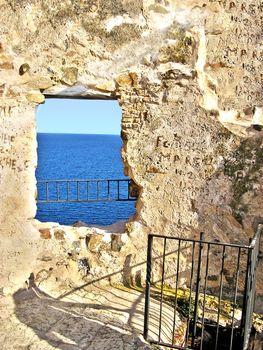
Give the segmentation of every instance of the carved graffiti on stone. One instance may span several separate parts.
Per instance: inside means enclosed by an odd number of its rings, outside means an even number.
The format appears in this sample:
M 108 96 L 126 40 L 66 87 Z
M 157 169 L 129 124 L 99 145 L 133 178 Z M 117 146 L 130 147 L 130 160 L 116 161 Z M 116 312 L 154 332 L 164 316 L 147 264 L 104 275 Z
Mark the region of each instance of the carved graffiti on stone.
M 0 142 L 5 143 L 3 144 L 13 142 L 15 141 L 15 137 L 14 135 L 10 135 L 6 133 L 1 133 L 0 136 Z
M 5 133 L 1 132 L 3 133 L 0 133 L 0 143 L 2 144 L 0 147 L 0 169 L 10 169 L 14 171 L 18 171 L 19 172 L 28 169 L 30 162 L 29 160 L 21 160 L 16 158 L 14 151 L 11 156 L 10 145 L 11 147 L 15 140 L 15 136 Z

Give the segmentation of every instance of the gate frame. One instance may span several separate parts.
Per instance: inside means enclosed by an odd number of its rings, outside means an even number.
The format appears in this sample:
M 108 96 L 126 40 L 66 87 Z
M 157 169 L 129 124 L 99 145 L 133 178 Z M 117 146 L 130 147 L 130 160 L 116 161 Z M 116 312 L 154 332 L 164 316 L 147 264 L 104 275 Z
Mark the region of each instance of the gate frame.
M 198 240 L 165 236 L 166 235 L 148 234 L 147 258 L 146 279 L 145 298 L 144 321 L 144 330 L 143 335 L 145 340 L 151 343 L 170 348 L 170 349 L 189 350 L 193 349 L 196 336 L 196 330 L 198 315 L 198 305 L 200 298 L 200 278 L 202 262 L 202 253 L 203 245 L 207 243 L 208 249 L 208 254 L 211 245 L 223 246 L 222 263 L 219 300 L 217 331 L 215 343 L 215 350 L 218 350 L 218 336 L 219 324 L 220 306 L 222 295 L 222 280 L 225 252 L 225 247 L 237 248 L 239 252 L 238 257 L 237 264 L 235 293 L 233 310 L 231 336 L 229 350 L 231 350 L 233 345 L 233 321 L 236 299 L 237 301 L 237 279 L 239 275 L 240 255 L 241 249 L 247 250 L 247 259 L 244 294 L 242 312 L 242 316 L 240 324 L 240 339 L 241 345 L 240 349 L 244 350 L 248 349 L 249 342 L 252 325 L 255 298 L 256 276 L 256 270 L 258 262 L 260 243 L 260 238 L 263 231 L 263 223 L 258 225 L 257 229 L 253 238 L 249 240 L 249 245 L 242 245 L 227 243 L 208 241 L 203 240 L 203 233 L 200 234 L 200 239 Z M 191 242 L 193 246 L 198 245 L 199 249 L 198 256 L 198 266 L 196 282 L 194 311 L 193 322 L 193 333 L 191 334 L 192 340 L 191 347 L 185 346 L 183 347 L 172 344 L 167 344 L 160 341 L 161 323 L 163 295 L 164 274 L 165 252 L 167 240 L 174 240 L 178 241 L 178 264 L 180 253 L 180 246 L 181 242 Z M 153 242 L 154 238 L 160 238 L 164 240 L 162 271 L 162 282 L 160 308 L 159 333 L 159 337 L 158 341 L 148 340 L 149 328 L 149 317 L 151 293 L 152 254 Z M 187 343 L 189 336 L 189 325 L 188 323 L 185 339 Z M 200 349 L 202 349 L 203 337 L 203 329 L 202 327 L 201 341 L 201 345 Z M 192 285 L 192 275 L 191 276 L 190 297 L 191 299 Z M 208 260 L 206 266 L 206 278 L 208 271 Z M 192 266 L 191 275 L 193 272 L 193 256 L 192 259 Z M 176 313 L 176 302 L 174 312 Z M 201 326 L 205 327 L 203 321 Z M 190 317 L 187 322 L 190 323 Z M 177 273 L 178 276 L 178 268 Z M 176 290 L 177 293 L 177 285 Z

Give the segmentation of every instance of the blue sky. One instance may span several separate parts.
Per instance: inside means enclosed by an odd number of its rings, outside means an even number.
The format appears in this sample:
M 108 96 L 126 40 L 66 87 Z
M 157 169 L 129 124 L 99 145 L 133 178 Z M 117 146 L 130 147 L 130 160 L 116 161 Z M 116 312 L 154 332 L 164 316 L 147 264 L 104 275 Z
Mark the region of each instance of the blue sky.
M 109 100 L 94 100 L 60 99 L 46 99 L 45 103 L 39 106 L 37 110 L 37 128 L 38 132 L 47 133 L 70 133 L 93 134 L 120 134 L 121 126 L 121 109 L 119 106 L 117 101 Z

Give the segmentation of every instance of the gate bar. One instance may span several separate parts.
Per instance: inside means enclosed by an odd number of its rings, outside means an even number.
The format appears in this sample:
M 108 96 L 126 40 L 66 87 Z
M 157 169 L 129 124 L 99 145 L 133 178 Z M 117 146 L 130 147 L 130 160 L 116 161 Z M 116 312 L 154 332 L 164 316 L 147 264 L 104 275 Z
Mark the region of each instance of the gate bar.
M 190 323 L 191 321 L 190 316 L 192 304 L 193 283 L 193 279 L 194 265 L 195 248 L 196 242 L 192 242 L 192 255 L 191 268 L 190 285 L 189 302 L 188 314 L 187 321 L 186 339 L 186 346 L 187 346 L 189 338 L 190 327 Z
M 143 335 L 145 340 L 147 340 L 148 336 L 149 326 L 149 317 L 150 297 L 151 279 L 152 257 L 152 253 L 153 237 L 150 233 L 148 236 L 147 261 L 146 281 L 145 301 L 144 320 L 144 331 Z
M 162 317 L 163 299 L 163 294 L 164 284 L 165 266 L 165 261 L 166 243 L 167 239 L 165 237 L 164 241 L 163 252 L 162 273 L 162 277 L 161 294 L 160 308 L 159 325 L 159 331 L 158 340 L 160 343 L 161 339 L 161 335 L 162 321 Z
M 198 314 L 198 307 L 199 299 L 201 276 L 202 256 L 203 245 L 202 240 L 203 242 L 203 237 L 204 233 L 202 231 L 200 234 L 199 250 L 198 261 L 197 273 L 196 284 L 195 303 L 194 311 L 193 324 L 192 344 L 191 346 L 194 347 L 195 340 L 197 327 L 196 322 L 197 324 Z

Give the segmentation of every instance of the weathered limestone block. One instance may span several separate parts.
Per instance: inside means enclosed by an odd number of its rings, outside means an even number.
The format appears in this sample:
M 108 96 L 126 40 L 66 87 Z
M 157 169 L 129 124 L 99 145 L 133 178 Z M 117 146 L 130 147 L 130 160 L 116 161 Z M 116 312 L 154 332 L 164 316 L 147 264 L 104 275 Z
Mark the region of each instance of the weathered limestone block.
M 74 67 L 66 67 L 62 69 L 63 75 L 61 79 L 62 83 L 64 83 L 71 86 L 75 84 L 77 82 L 78 74 L 78 68 Z
M 7 291 L 12 285 L 24 283 L 26 275 L 32 271 L 36 256 L 36 252 L 38 245 L 39 234 L 27 221 L 35 216 L 36 208 L 34 196 L 35 188 L 36 142 L 34 114 L 34 108 L 22 106 L 18 107 L 11 107 L 7 106 L 1 108 L 0 115 L 0 123 L 1 127 L 0 138 L 0 195 L 1 251 L 0 263 L 1 265 L 1 284 Z
M 26 96 L 27 100 L 30 102 L 38 104 L 44 102 L 45 98 L 44 95 L 38 92 L 29 92 Z
M 58 230 L 54 230 L 54 235 L 55 239 L 60 240 L 64 240 L 65 238 L 65 232 L 63 230 L 59 229 Z
M 40 234 L 40 237 L 44 239 L 50 239 L 52 237 L 51 234 L 50 229 L 48 228 L 43 228 L 39 230 Z
M 105 238 L 102 234 L 98 234 L 94 233 L 96 234 L 89 235 L 86 237 L 86 241 L 87 249 L 92 252 L 94 253 L 95 252 L 106 250 L 107 244 L 108 243 L 107 240 L 105 242 Z

